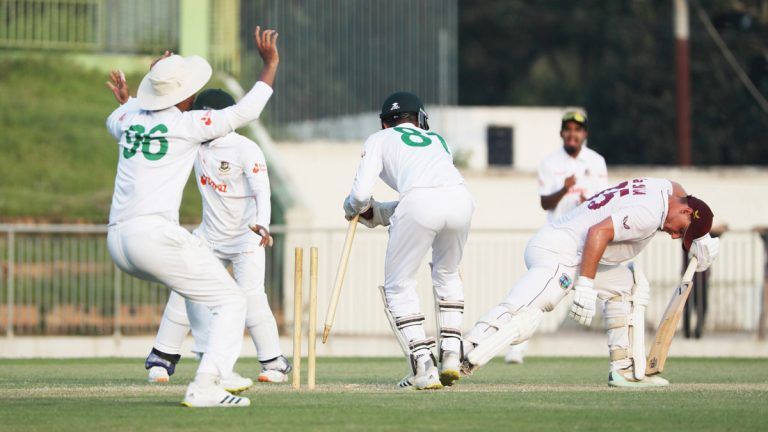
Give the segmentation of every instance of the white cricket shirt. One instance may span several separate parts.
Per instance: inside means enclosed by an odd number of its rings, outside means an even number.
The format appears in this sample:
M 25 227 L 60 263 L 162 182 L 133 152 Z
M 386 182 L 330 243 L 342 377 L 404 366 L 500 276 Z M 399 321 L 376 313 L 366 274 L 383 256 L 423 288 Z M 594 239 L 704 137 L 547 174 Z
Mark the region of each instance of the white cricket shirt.
M 668 199 L 673 191 L 672 183 L 667 179 L 645 178 L 638 178 L 622 182 L 615 186 L 604 190 L 586 201 L 551 224 L 554 228 L 565 231 L 577 242 L 579 255 L 581 255 L 589 229 L 609 217 L 613 220 L 614 238 L 608 245 L 600 262 L 604 264 L 618 264 L 636 257 L 663 226 L 668 212 Z
M 113 224 L 143 215 L 157 215 L 178 223 L 178 213 L 184 186 L 188 178 L 200 144 L 225 135 L 258 118 L 272 93 L 271 87 L 259 81 L 238 103 L 222 110 L 194 111 L 182 112 L 175 107 L 154 111 L 141 110 L 133 98 L 115 110 L 108 118 L 106 124 L 109 131 L 118 141 L 119 154 L 115 187 L 110 212 L 109 223 Z
M 587 198 L 608 187 L 607 180 L 607 170 L 604 158 L 596 152 L 584 145 L 576 158 L 572 157 L 561 147 L 546 157 L 541 163 L 539 169 L 539 195 L 544 196 L 550 195 L 560 190 L 563 186 L 566 178 L 575 175 L 577 181 L 562 198 L 554 209 L 548 210 L 547 219 L 549 223 L 581 204 L 581 195 Z
M 363 209 L 372 195 L 376 178 L 380 177 L 385 183 L 400 194 L 400 199 L 411 190 L 415 188 L 426 188 L 443 187 L 464 184 L 464 179 L 453 164 L 452 154 L 445 140 L 437 132 L 423 130 L 409 123 L 405 123 L 395 127 L 384 129 L 373 134 L 364 143 L 362 156 L 350 194 L 352 207 L 358 211 Z
M 203 199 L 203 220 L 197 231 L 217 250 L 225 252 L 238 251 L 260 238 L 249 227 L 257 224 L 269 229 L 271 212 L 270 195 L 270 187 L 264 154 L 256 143 L 241 135 L 234 132 L 200 147 L 194 165 L 197 186 Z

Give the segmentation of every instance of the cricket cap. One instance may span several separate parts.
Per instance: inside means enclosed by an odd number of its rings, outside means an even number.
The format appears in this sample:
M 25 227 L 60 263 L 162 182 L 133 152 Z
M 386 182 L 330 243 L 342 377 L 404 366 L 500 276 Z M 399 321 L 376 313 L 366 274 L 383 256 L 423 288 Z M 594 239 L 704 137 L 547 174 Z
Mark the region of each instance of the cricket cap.
M 689 195 L 687 198 L 687 204 L 693 211 L 691 218 L 691 223 L 685 232 L 683 239 L 683 249 L 689 251 L 693 241 L 706 235 L 710 232 L 713 221 L 713 214 L 710 208 L 706 203 L 699 199 Z
M 563 115 L 561 123 L 561 131 L 568 122 L 574 122 L 581 125 L 586 131 L 588 128 L 588 124 L 586 114 L 580 111 L 568 111 Z

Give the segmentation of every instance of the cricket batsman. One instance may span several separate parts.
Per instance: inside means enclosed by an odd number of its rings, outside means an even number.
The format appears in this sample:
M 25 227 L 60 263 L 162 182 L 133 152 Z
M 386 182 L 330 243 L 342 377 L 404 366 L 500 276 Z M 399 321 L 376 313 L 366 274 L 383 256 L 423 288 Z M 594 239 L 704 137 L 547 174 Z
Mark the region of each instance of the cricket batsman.
M 194 165 L 196 183 L 203 199 L 202 223 L 193 233 L 205 242 L 225 267 L 232 265 L 234 278 L 246 295 L 246 329 L 253 340 L 262 369 L 257 379 L 261 382 L 285 382 L 292 368 L 280 349 L 277 325 L 265 292 L 265 247 L 270 246 L 269 224 L 271 219 L 270 186 L 264 154 L 256 143 L 235 132 L 200 146 Z M 168 382 L 180 357 L 180 349 L 191 323 L 195 344 L 193 351 L 200 355 L 206 352 L 211 316 L 209 308 L 183 298 L 172 292 L 165 310 L 153 348 L 145 363 L 151 382 Z M 209 88 L 197 96 L 191 109 L 205 111 L 223 109 L 235 104 L 234 98 L 222 90 Z M 221 386 L 231 392 L 241 392 L 252 386 L 253 381 L 234 372 L 221 378 Z
M 607 182 L 607 168 L 604 158 L 586 145 L 588 134 L 588 119 L 582 111 L 569 111 L 562 115 L 560 133 L 563 145 L 543 159 L 538 170 L 539 191 L 541 207 L 547 211 L 547 221 L 551 222 L 579 205 L 589 197 L 609 186 Z M 529 340 L 520 344 L 511 346 L 505 357 L 507 363 L 523 363 Z M 633 266 L 633 271 L 639 271 L 638 266 Z
M 681 185 L 666 179 L 650 178 L 635 178 L 599 192 L 577 207 L 537 232 L 525 248 L 525 260 L 528 271 L 509 291 L 501 303 L 485 313 L 465 336 L 465 354 L 464 371 L 470 373 L 485 364 L 507 346 L 527 340 L 536 330 L 544 313 L 552 310 L 571 288 L 575 291 L 569 315 L 580 324 L 588 326 L 595 314 L 597 298 L 603 299 L 610 360 L 608 385 L 619 387 L 654 387 L 668 385 L 668 380 L 658 376 L 645 376 L 644 312 L 649 300 L 648 281 L 640 280 L 627 265 L 622 264 L 638 255 L 658 231 L 664 231 L 674 239 L 683 238 L 683 249 L 698 259 L 697 271 L 705 271 L 717 256 L 719 249 L 719 240 L 709 236 L 713 215 L 706 203 L 686 193 Z
M 383 104 L 380 115 L 382 130 L 369 136 L 363 146 L 362 157 L 349 195 L 343 204 L 347 221 L 361 213 L 360 221 L 371 228 L 378 225 L 389 226 L 389 238 L 385 260 L 385 281 L 382 290 L 387 317 L 410 366 L 410 374 L 397 383 L 400 388 L 437 389 L 454 383 L 460 376 L 462 318 L 464 306 L 463 285 L 458 272 L 474 209 L 474 203 L 462 177 L 453 164 L 451 151 L 441 135 L 428 129 L 427 115 L 419 98 L 412 93 L 398 92 L 388 97 Z M 439 341 L 438 358 L 434 357 L 435 338 L 425 336 L 424 319 L 416 292 L 416 275 L 418 266 L 432 247 L 432 279 L 436 306 Z M 372 194 L 375 182 L 378 177 L 400 194 L 398 202 L 382 203 L 373 200 Z
M 202 240 L 182 228 L 178 222 L 178 213 L 184 186 L 188 178 L 201 143 L 221 137 L 258 118 L 271 95 L 279 59 L 276 43 L 278 33 L 257 27 L 254 33 L 255 42 L 264 63 L 259 79 L 250 91 L 236 104 L 223 110 L 190 111 L 195 95 L 210 79 L 212 72 L 210 65 L 200 56 L 183 57 L 167 53 L 154 64 L 142 81 L 135 98 L 129 97 L 127 85 L 121 73 L 113 71 L 109 85 L 120 105 L 107 119 L 107 129 L 118 142 L 118 166 L 110 213 L 107 242 L 110 255 L 121 270 L 141 279 L 162 283 L 182 296 L 210 308 L 213 315 L 210 326 L 210 342 L 193 381 L 189 385 L 182 404 L 191 407 L 239 407 L 251 405 L 248 399 L 232 395 L 218 384 L 221 377 L 230 375 L 241 349 L 246 310 L 245 294 Z

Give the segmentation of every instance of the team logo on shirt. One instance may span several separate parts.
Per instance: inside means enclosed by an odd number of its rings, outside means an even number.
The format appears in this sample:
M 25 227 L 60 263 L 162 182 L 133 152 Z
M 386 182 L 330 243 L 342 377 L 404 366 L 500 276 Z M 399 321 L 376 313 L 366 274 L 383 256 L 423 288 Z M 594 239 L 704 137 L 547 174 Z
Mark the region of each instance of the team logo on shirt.
M 201 121 L 202 121 L 204 125 L 209 126 L 212 124 L 211 116 L 211 112 L 209 111 L 208 111 L 201 117 Z
M 564 273 L 560 276 L 559 280 L 559 284 L 562 289 L 566 290 L 570 287 L 572 283 L 572 279 L 571 278 L 568 274 Z
M 218 170 L 219 174 L 224 175 L 228 174 L 229 173 L 231 168 L 229 162 L 225 161 L 221 161 Z
M 627 222 L 628 222 L 628 220 L 629 216 L 625 216 L 623 219 L 622 224 L 625 229 L 629 230 L 631 229 Z

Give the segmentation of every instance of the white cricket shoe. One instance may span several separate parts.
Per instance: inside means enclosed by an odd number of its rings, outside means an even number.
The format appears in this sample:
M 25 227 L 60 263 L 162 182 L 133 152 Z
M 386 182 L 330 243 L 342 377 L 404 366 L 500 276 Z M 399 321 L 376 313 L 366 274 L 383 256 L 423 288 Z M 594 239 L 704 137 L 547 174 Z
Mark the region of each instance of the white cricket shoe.
M 167 370 L 160 366 L 154 366 L 149 369 L 148 376 L 148 381 L 154 383 L 165 383 L 169 382 L 170 378 Z
M 243 377 L 237 373 L 233 371 L 230 375 L 221 378 L 220 382 L 220 386 L 225 390 L 233 394 L 238 394 L 250 388 L 255 383 L 249 378 Z
M 440 364 L 439 377 L 441 383 L 445 386 L 453 386 L 460 378 L 461 360 L 459 352 L 449 351 L 444 351 L 442 354 L 442 359 Z
M 668 385 L 669 381 L 659 376 L 645 376 L 644 379 L 640 380 L 635 379 L 631 369 L 621 369 L 623 370 L 611 371 L 609 374 L 608 381 L 608 385 L 612 387 L 635 388 L 663 387 Z
M 444 388 L 442 383 L 441 383 L 437 367 L 434 364 L 431 358 L 425 362 L 417 364 L 415 375 L 409 375 L 403 378 L 397 383 L 396 387 L 401 389 L 412 388 L 416 390 L 435 390 Z
M 442 383 L 441 383 L 437 367 L 434 364 L 432 357 L 423 362 L 417 362 L 416 373 L 412 380 L 413 386 L 416 390 L 435 390 L 444 388 Z
M 250 400 L 245 397 L 241 397 L 233 395 L 219 386 L 214 385 L 203 387 L 192 381 L 188 387 L 185 397 L 181 404 L 188 407 L 246 407 L 250 406 Z
M 262 371 L 258 377 L 258 381 L 261 382 L 282 383 L 288 381 L 288 376 L 292 370 L 292 366 L 285 357 L 282 355 L 273 360 L 262 364 Z

